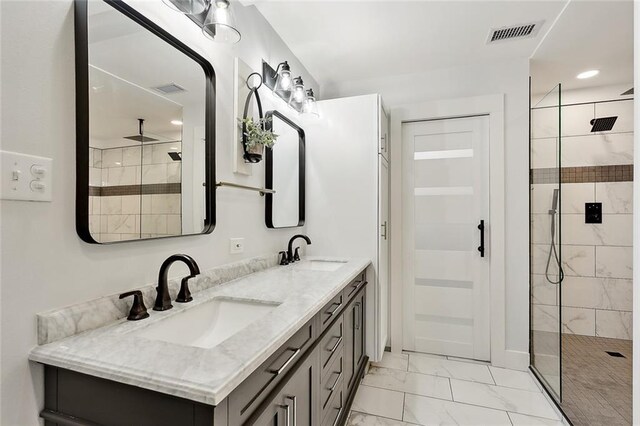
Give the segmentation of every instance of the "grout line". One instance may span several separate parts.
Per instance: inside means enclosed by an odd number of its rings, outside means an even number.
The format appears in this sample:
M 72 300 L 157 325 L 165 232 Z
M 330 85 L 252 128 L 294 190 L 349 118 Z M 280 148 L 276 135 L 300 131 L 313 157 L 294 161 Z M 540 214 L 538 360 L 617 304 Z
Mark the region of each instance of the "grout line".
M 512 426 L 514 425 L 512 418 L 511 420 L 511 415 L 510 415 L 511 413 L 507 411 L 506 414 L 507 412 L 507 416 Z
M 497 381 L 496 381 L 490 368 L 488 367 L 487 367 L 489 371 L 489 373 L 495 385 L 497 386 Z

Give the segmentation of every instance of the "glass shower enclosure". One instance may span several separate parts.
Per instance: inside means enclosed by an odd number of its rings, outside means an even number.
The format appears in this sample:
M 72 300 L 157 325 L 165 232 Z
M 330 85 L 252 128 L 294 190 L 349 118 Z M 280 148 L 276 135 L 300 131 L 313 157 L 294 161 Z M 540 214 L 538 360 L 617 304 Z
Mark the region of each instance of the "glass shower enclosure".
M 558 85 L 540 99 L 532 99 L 530 111 L 530 364 L 532 370 L 559 404 L 562 397 L 561 374 L 561 334 L 562 330 L 561 289 L 563 275 L 561 259 L 561 127 L 561 85 Z

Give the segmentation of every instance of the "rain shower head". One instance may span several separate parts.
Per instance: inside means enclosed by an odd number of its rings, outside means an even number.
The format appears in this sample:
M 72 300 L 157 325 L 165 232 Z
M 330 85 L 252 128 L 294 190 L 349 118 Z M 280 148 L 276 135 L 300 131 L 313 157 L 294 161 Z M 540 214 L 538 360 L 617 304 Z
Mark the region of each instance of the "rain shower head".
M 148 142 L 153 142 L 159 140 L 157 139 L 146 136 L 140 135 L 135 135 L 131 136 L 127 136 L 123 138 L 126 139 L 132 140 L 138 142 L 143 142 L 141 143 Z
M 591 120 L 590 123 L 592 126 L 591 132 L 596 132 L 611 131 L 618 117 L 616 116 L 609 117 L 597 118 Z
M 177 152 L 169 151 L 168 154 L 174 162 L 175 161 L 181 161 L 181 153 Z

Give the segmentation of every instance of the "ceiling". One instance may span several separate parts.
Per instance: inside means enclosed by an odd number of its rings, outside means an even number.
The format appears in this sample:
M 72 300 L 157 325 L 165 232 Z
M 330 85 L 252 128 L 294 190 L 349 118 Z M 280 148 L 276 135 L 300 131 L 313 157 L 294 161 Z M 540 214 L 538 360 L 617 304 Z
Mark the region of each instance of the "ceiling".
M 550 1 L 412 1 L 390 0 L 385 1 L 243 0 L 243 4 L 254 4 L 321 85 L 326 84 L 395 75 L 419 73 L 426 70 L 521 58 L 529 58 L 566 4 L 566 0 Z M 529 23 L 544 20 L 540 32 L 533 38 L 507 41 L 486 45 L 487 37 L 491 28 Z
M 567 90 L 610 85 L 629 84 L 630 88 L 633 81 L 633 1 L 597 1 L 573 0 L 569 4 L 534 55 L 531 62 L 532 88 L 533 93 L 546 93 L 560 82 L 563 86 L 563 91 Z M 593 78 L 581 80 L 576 78 L 579 73 L 591 69 L 600 69 L 600 74 Z

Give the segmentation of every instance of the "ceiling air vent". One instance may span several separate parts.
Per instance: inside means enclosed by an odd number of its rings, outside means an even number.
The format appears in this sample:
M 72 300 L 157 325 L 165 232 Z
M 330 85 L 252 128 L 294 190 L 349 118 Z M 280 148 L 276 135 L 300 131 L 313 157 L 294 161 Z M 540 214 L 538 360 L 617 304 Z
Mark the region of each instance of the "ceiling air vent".
M 536 36 L 544 21 L 525 24 L 491 29 L 487 41 L 487 45 L 496 42 L 517 39 L 531 38 Z
M 169 83 L 160 86 L 154 87 L 152 89 L 162 93 L 165 94 L 173 94 L 187 91 L 182 87 L 174 83 Z

